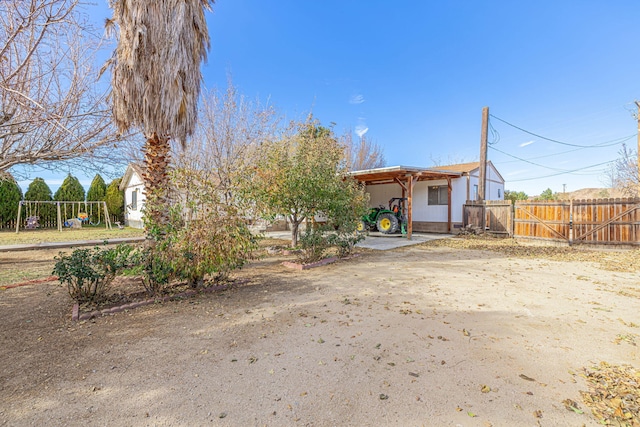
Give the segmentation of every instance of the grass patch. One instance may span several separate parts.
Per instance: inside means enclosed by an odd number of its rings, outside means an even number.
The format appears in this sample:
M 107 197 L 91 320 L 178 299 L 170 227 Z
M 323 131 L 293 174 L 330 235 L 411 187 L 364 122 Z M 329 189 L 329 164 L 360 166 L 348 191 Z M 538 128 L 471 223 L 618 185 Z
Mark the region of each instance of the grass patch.
M 85 227 L 81 229 L 63 229 L 61 232 L 56 229 L 52 230 L 48 229 L 44 230 L 25 230 L 15 234 L 15 231 L 6 231 L 0 232 L 0 245 L 27 244 L 35 244 L 47 242 L 61 242 L 83 240 L 102 240 L 127 237 L 144 237 L 144 230 L 126 227 L 125 229 L 118 229 L 117 227 L 111 230 L 101 227 L 97 228 Z
M 15 252 L 5 252 L 0 255 L 0 286 L 4 286 L 35 279 L 39 279 L 51 276 L 53 268 L 55 264 L 54 258 L 60 250 L 54 249 L 48 249 L 44 250 L 38 250 Z

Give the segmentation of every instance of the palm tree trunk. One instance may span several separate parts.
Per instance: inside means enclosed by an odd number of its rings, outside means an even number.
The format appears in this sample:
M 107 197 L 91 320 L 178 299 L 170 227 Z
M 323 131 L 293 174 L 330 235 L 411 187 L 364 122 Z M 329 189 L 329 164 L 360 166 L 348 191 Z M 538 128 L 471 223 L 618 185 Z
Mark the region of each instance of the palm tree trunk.
M 156 226 L 162 229 L 169 223 L 168 202 L 168 194 L 169 180 L 168 176 L 170 143 L 168 138 L 160 137 L 154 132 L 147 140 L 144 148 L 145 154 L 145 170 L 144 175 L 146 200 L 145 205 L 145 216 L 148 216 L 149 221 L 145 221 L 145 228 L 148 235 L 150 226 Z

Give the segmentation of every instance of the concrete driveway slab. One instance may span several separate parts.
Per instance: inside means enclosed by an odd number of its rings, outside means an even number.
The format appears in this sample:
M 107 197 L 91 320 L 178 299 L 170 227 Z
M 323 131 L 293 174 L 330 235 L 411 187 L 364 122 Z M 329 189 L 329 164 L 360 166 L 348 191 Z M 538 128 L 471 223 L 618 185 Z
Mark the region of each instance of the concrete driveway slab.
M 378 232 L 373 232 L 368 234 L 364 241 L 359 242 L 356 246 L 359 247 L 377 250 L 388 250 L 406 246 L 414 245 L 433 240 L 453 237 L 453 234 L 427 233 L 413 233 L 411 241 L 401 234 L 386 235 Z

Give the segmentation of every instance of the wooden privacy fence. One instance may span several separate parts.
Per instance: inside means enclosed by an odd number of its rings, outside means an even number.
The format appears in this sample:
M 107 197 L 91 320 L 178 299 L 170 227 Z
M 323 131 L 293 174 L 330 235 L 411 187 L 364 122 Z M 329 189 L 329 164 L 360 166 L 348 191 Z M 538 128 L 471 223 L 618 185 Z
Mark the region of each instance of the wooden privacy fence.
M 587 244 L 613 244 L 640 245 L 640 199 L 634 198 L 625 199 L 599 199 L 543 201 L 518 201 L 512 206 L 505 201 L 467 202 L 464 207 L 464 224 L 477 226 L 491 233 L 504 234 L 520 238 L 528 238 L 566 242 L 570 244 L 580 243 Z
M 470 225 L 489 231 L 492 233 L 512 236 L 513 232 L 513 211 L 511 202 L 502 200 L 492 200 L 483 202 L 471 201 L 467 201 L 463 210 L 463 221 L 465 226 Z

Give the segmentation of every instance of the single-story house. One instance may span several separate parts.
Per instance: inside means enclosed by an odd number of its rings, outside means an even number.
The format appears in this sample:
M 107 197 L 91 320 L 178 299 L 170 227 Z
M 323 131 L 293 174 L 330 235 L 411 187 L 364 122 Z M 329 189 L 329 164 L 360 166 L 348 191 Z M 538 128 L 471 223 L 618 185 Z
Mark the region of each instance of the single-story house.
M 478 195 L 480 162 L 473 162 L 427 168 L 396 166 L 350 172 L 353 177 L 364 184 L 370 196 L 370 206 L 387 205 L 390 199 L 396 197 L 407 197 L 408 225 L 409 238 L 412 231 L 423 232 L 454 233 L 463 227 L 463 206 L 467 200 L 476 200 Z M 504 200 L 504 180 L 491 161 L 488 161 L 486 171 L 485 200 Z
M 143 167 L 132 163 L 128 165 L 119 187 L 121 191 L 124 191 L 125 217 L 125 225 L 134 228 L 144 228 L 142 208 L 144 207 L 145 197 L 145 190 L 143 178 Z

